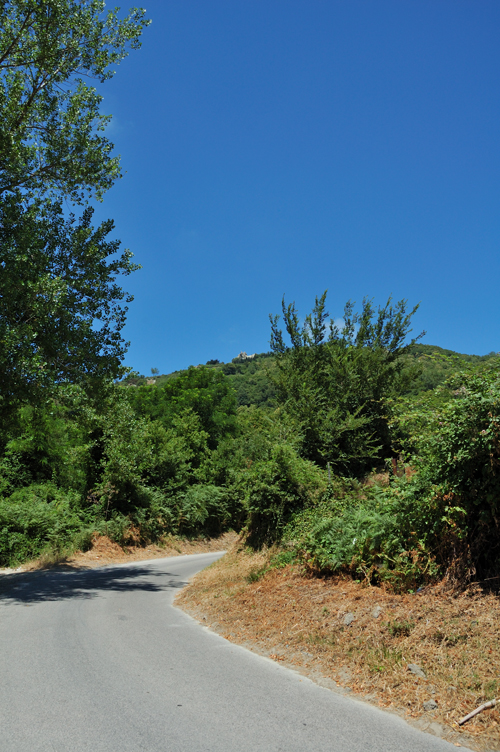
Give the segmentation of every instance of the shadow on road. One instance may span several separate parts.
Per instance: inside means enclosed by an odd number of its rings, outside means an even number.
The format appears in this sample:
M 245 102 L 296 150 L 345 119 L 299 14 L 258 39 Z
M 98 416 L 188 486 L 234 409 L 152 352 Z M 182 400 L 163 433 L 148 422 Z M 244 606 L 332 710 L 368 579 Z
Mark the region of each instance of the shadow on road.
M 155 571 L 146 567 L 117 567 L 102 569 L 95 569 L 82 571 L 26 573 L 4 575 L 0 577 L 0 604 L 15 603 L 27 604 L 45 601 L 63 600 L 77 598 L 84 599 L 98 597 L 106 592 L 126 592 L 135 591 L 158 592 L 181 588 L 187 583 L 178 576 L 167 572 Z

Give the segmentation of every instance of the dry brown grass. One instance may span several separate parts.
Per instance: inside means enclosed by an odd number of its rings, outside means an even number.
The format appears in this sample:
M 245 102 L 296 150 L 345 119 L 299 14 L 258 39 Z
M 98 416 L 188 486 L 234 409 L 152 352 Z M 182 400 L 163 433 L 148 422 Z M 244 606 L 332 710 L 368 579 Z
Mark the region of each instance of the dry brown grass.
M 59 556 L 55 554 L 45 555 L 35 560 L 27 562 L 15 570 L 4 569 L 0 572 L 7 573 L 13 571 L 30 571 L 51 568 L 59 566 L 75 568 L 92 568 L 111 564 L 190 554 L 227 550 L 238 538 L 236 533 L 230 532 L 224 534 L 217 538 L 208 539 L 184 540 L 171 536 L 165 537 L 162 545 L 151 544 L 146 546 L 134 545 L 121 546 L 111 540 L 106 536 L 95 533 L 92 539 L 92 547 L 86 552 L 78 551 L 69 556 Z
M 480 750 L 500 750 L 500 730 L 498 709 L 485 711 L 460 730 L 457 720 L 484 701 L 500 695 L 500 646 L 497 633 L 500 616 L 499 598 L 476 589 L 452 596 L 441 586 L 431 587 L 416 595 L 398 595 L 378 587 L 367 587 L 348 578 L 309 578 L 296 568 L 273 569 L 258 577 L 270 560 L 271 552 L 251 553 L 236 545 L 225 557 L 198 575 L 177 598 L 177 604 L 215 629 L 230 640 L 250 646 L 276 660 L 281 661 L 341 691 L 352 691 L 384 708 L 397 712 L 419 727 L 445 737 L 456 744 Z M 408 670 L 408 664 L 416 664 L 424 670 L 427 679 L 418 678 Z M 436 710 L 424 712 L 423 703 L 433 698 L 439 706 Z M 343 622 L 348 613 L 355 617 L 350 627 Z M 377 605 L 382 610 L 377 619 L 373 614 Z

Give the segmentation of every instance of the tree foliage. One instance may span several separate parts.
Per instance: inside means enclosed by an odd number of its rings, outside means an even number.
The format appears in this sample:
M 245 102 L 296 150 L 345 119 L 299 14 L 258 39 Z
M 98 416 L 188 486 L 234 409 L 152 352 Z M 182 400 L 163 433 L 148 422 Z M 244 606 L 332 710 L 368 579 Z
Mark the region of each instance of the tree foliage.
M 78 221 L 63 208 L 63 201 L 86 204 L 92 196 L 99 199 L 119 175 L 119 162 L 104 131 L 111 117 L 100 113 L 101 96 L 91 81 L 104 82 L 114 74 L 112 67 L 140 45 L 140 34 L 147 23 L 142 9 L 134 9 L 122 20 L 116 9 L 104 14 L 105 3 L 98 0 L 6 0 L 0 4 L 0 414 L 5 418 L 20 401 L 36 404 L 48 396 L 64 380 L 93 387 L 119 375 L 126 346 L 121 334 L 130 297 L 120 288 L 117 279 L 139 267 L 131 263 L 131 252 L 118 253 L 119 242 L 107 239 L 114 226 L 110 220 L 96 229 L 91 226 L 92 210 L 87 207 Z
M 355 312 L 353 302 L 346 303 L 342 329 L 330 320 L 326 307 L 326 292 L 315 301 L 314 309 L 301 324 L 295 305 L 282 302 L 283 319 L 290 343 L 286 343 L 284 334 L 279 327 L 279 316 L 271 316 L 271 348 L 277 357 L 276 384 L 279 398 L 285 409 L 297 420 L 302 439 L 301 450 L 304 456 L 322 465 L 330 462 L 340 471 L 357 474 L 366 470 L 391 453 L 386 399 L 400 392 L 414 375 L 404 355 L 416 340 L 407 341 L 412 317 L 418 306 L 407 312 L 407 301 L 403 300 L 393 306 L 390 298 L 385 306 L 374 309 L 372 301 L 365 299 L 360 312 Z
M 0 198 L 7 193 L 26 196 L 48 192 L 66 196 L 77 203 L 90 194 L 100 198 L 120 174 L 119 159 L 111 154 L 113 146 L 104 134 L 111 117 L 100 113 L 102 96 L 89 81 L 103 82 L 113 76 L 112 66 L 118 64 L 128 54 L 128 50 L 140 47 L 140 36 L 146 22 L 143 9 L 132 9 L 126 18 L 120 20 L 116 9 L 103 15 L 105 3 L 101 0 L 6 0 L 0 6 Z
M 138 414 L 159 420 L 169 427 L 175 416 L 187 409 L 191 410 L 199 417 L 203 430 L 207 432 L 209 445 L 213 450 L 223 438 L 236 433 L 236 411 L 237 405 L 236 396 L 227 379 L 222 372 L 202 367 L 191 367 L 180 375 L 165 382 L 161 387 L 149 386 L 141 386 L 134 388 L 128 388 L 128 397 Z
M 136 268 L 128 251 L 118 255 L 119 242 L 107 239 L 114 225 L 110 220 L 96 229 L 91 226 L 92 210 L 86 209 L 80 222 L 71 216 L 66 220 L 60 204 L 44 202 L 25 208 L 13 199 L 5 199 L 0 205 L 0 378 L 1 382 L 0 411 L 4 415 L 20 402 L 38 403 L 49 396 L 55 385 L 64 381 L 83 384 L 88 388 L 119 375 L 126 344 L 121 336 L 129 298 L 116 281 L 120 275 L 127 275 Z
M 499 358 L 484 363 L 480 363 L 465 372 L 454 374 L 439 391 L 441 399 L 430 393 L 416 401 L 410 399 L 401 406 L 398 422 L 407 438 L 404 444 L 422 482 L 428 484 L 435 508 L 446 518 L 452 516 L 453 522 L 446 535 L 441 536 L 444 549 L 442 557 L 454 556 L 459 570 L 456 576 L 483 578 L 498 576 L 500 569 L 500 397 Z

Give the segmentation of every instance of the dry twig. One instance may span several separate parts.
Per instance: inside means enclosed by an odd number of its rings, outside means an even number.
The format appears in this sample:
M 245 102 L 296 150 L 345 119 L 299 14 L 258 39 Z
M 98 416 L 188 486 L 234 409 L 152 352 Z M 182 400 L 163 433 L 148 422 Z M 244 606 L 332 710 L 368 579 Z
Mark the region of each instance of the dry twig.
M 487 702 L 478 707 L 474 710 L 462 718 L 458 721 L 459 725 L 462 725 L 471 719 L 478 714 L 487 709 L 495 707 L 497 702 L 497 698 Z

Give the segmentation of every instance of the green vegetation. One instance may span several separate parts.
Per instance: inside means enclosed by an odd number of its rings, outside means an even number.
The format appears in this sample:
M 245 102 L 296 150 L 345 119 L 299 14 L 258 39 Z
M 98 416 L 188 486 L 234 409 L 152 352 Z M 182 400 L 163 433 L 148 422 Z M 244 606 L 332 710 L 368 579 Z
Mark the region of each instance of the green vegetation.
M 129 299 L 119 280 L 136 269 L 129 251 L 119 254 L 119 241 L 109 241 L 112 220 L 93 228 L 90 198 L 100 198 L 119 175 L 119 164 L 103 131 L 110 117 L 100 114 L 101 97 L 87 80 L 106 81 L 112 74 L 110 68 L 139 46 L 145 12 L 135 9 L 122 21 L 114 10 L 104 16 L 101 0 L 9 0 L 0 8 L 0 269 L 0 564 L 12 564 L 48 551 L 58 553 L 89 545 L 94 531 L 102 531 L 120 543 L 157 541 L 168 535 L 212 536 L 230 528 L 244 531 L 249 545 L 282 544 L 275 566 L 299 560 L 314 571 L 349 571 L 357 578 L 391 583 L 395 588 L 413 589 L 444 574 L 457 583 L 500 578 L 499 518 L 500 386 L 498 355 L 468 356 L 421 344 L 409 338 L 412 314 L 404 300 L 377 308 L 366 298 L 359 312 L 348 302 L 341 330 L 330 322 L 324 293 L 301 325 L 295 305 L 282 305 L 285 333 L 279 327 L 279 316 L 271 316 L 271 352 L 209 363 L 165 376 L 152 367 L 149 380 L 120 366 L 127 346 L 121 336 Z M 65 210 L 69 203 L 83 211 L 80 220 Z
M 92 84 L 94 80 L 102 83 L 115 75 L 113 68 L 127 56 L 129 49 L 139 49 L 141 31 L 148 24 L 141 9 L 134 9 L 123 19 L 119 19 L 117 9 L 105 12 L 105 3 L 100 0 L 7 0 L 0 6 L 0 107 L 2 127 L 0 142 L 0 196 L 9 195 L 34 205 L 41 196 L 58 197 L 62 194 L 73 203 L 81 203 L 88 196 L 102 197 L 120 175 L 119 159 L 111 154 L 113 146 L 104 134 L 111 117 L 101 113 L 99 109 L 103 98 Z
M 304 555 L 311 566 L 332 571 L 344 569 L 373 582 L 384 580 L 399 588 L 413 589 L 445 573 L 454 584 L 464 584 L 473 580 L 494 582 L 500 573 L 500 557 L 498 519 L 500 388 L 499 359 L 495 358 L 453 375 L 443 386 L 414 398 L 401 398 L 392 404 L 393 416 L 390 424 L 394 448 L 400 452 L 388 465 L 388 473 L 373 474 L 362 481 L 344 478 L 331 483 L 328 497 L 314 508 L 306 509 L 294 518 L 284 536 Z
M 387 582 L 397 589 L 414 589 L 446 573 L 458 583 L 498 576 L 500 556 L 497 526 L 500 385 L 497 356 L 477 358 L 439 353 L 437 348 L 404 342 L 410 322 L 404 303 L 375 310 L 366 301 L 359 316 L 351 309 L 344 331 L 322 336 L 321 325 L 326 319 L 324 295 L 300 331 L 291 325 L 298 317 L 292 308 L 285 307 L 287 325 L 295 339 L 288 348 L 274 318 L 272 343 L 276 354 L 228 364 L 215 363 L 160 377 L 148 385 L 138 374 L 101 390 L 99 401 L 80 384 L 61 383 L 42 405 L 20 405 L 4 431 L 0 467 L 0 562 L 14 563 L 47 550 L 58 552 L 88 545 L 94 530 L 105 532 L 120 543 L 157 541 L 171 534 L 188 536 L 215 535 L 230 528 L 245 531 L 249 545 L 281 542 L 285 548 L 274 559 L 274 567 L 299 560 L 315 571 L 349 571 L 357 578 Z M 233 377 L 253 378 L 257 372 L 270 381 L 276 403 L 239 406 Z M 449 378 L 436 388 L 426 391 L 421 382 L 426 366 L 436 370 L 436 363 Z
M 111 154 L 113 146 L 103 133 L 111 118 L 98 110 L 102 100 L 92 81 L 104 82 L 114 75 L 113 67 L 140 45 L 140 35 L 145 26 L 144 11 L 135 9 L 121 21 L 116 10 L 105 13 L 102 0 L 9 0 L 0 6 L 0 266 L 1 270 L 0 293 L 0 416 L 5 423 L 21 404 L 40 404 L 62 380 L 82 384 L 87 392 L 96 392 L 105 381 L 124 373 L 120 364 L 126 348 L 121 335 L 129 298 L 117 283 L 117 277 L 135 270 L 128 251 L 117 257 L 119 242 L 106 240 L 114 225 L 110 220 L 93 229 L 90 198 L 100 199 L 120 175 L 119 159 Z M 79 222 L 66 209 L 84 206 Z
M 269 407 L 275 406 L 276 389 L 271 375 L 275 369 L 275 360 L 271 353 L 260 353 L 246 359 L 237 357 L 228 363 L 222 363 L 215 359 L 209 360 L 205 367 L 211 371 L 219 372 L 227 376 L 227 383 L 235 390 L 238 405 L 250 406 Z M 138 386 L 147 386 L 149 379 L 143 375 L 133 371 L 124 379 L 123 384 Z M 154 376 L 155 386 L 162 386 L 168 381 L 178 377 L 185 372 L 178 371 L 170 374 Z
M 131 253 L 126 251 L 117 257 L 119 242 L 106 240 L 114 224 L 107 221 L 95 230 L 91 225 L 92 210 L 87 207 L 78 223 L 72 215 L 67 221 L 64 217 L 61 203 L 48 203 L 25 208 L 12 197 L 5 197 L 0 203 L 0 255 L 2 272 L 0 276 L 0 373 L 0 416 L 5 421 L 17 406 L 24 403 L 41 404 L 61 380 L 70 380 L 96 392 L 102 384 L 122 371 L 120 362 L 126 349 L 120 334 L 125 322 L 126 307 L 121 302 L 128 297 L 116 282 L 117 276 L 130 273 L 138 267 L 131 262 Z M 99 327 L 92 326 L 98 320 Z
M 277 359 L 276 381 L 279 399 L 285 410 L 296 423 L 300 438 L 300 454 L 322 466 L 329 462 L 336 472 L 359 476 L 391 454 L 391 436 L 388 427 L 388 399 L 406 391 L 417 371 L 406 354 L 415 341 L 405 344 L 415 307 L 410 313 L 406 313 L 406 300 L 393 307 L 390 300 L 376 312 L 370 300 L 364 299 L 361 313 L 355 313 L 351 301 L 345 306 L 342 331 L 329 320 L 325 292 L 316 302 L 312 313 L 306 316 L 304 325 L 299 327 L 299 317 L 294 305 L 282 305 L 283 317 L 290 344 L 286 345 L 283 333 L 278 327 L 279 316 L 271 317 L 271 345 Z
M 496 357 L 498 353 L 493 352 L 485 356 L 467 355 L 458 353 L 434 346 L 418 343 L 409 348 L 409 354 L 418 364 L 420 372 L 409 387 L 408 393 L 415 395 L 438 387 L 449 377 L 459 370 L 474 365 L 478 366 Z

